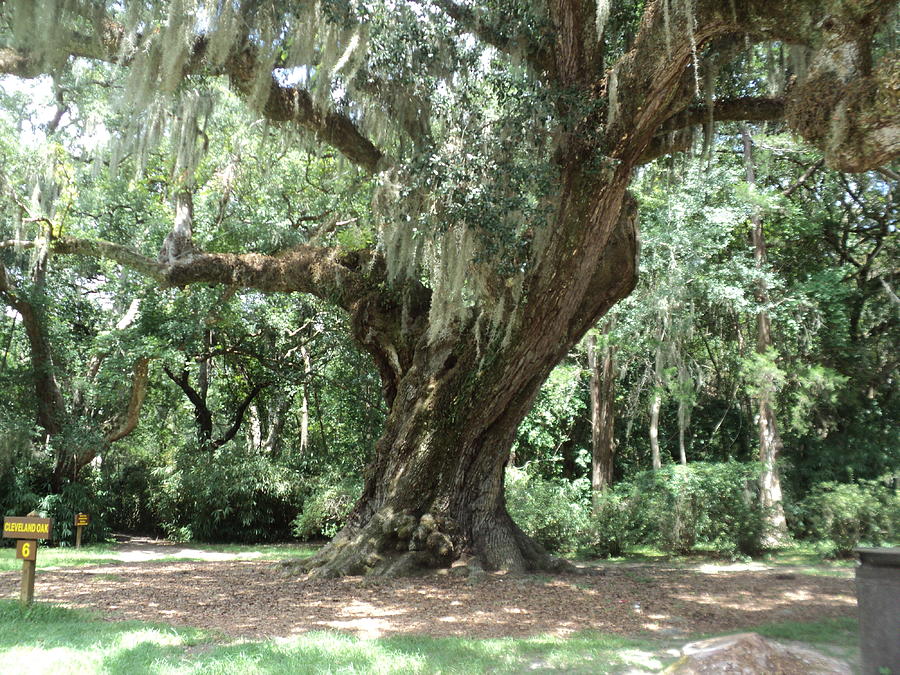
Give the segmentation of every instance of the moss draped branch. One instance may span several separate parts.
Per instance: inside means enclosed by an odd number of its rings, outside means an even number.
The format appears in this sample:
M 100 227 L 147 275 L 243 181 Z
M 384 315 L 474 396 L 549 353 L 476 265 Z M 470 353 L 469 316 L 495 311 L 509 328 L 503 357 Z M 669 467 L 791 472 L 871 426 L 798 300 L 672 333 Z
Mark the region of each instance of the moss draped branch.
M 649 3 L 632 49 L 613 66 L 606 78 L 616 77 L 619 94 L 617 122 L 605 131 L 612 156 L 634 164 L 655 153 L 649 147 L 657 142 L 660 129 L 684 110 L 692 95 L 684 86 L 697 51 L 713 40 L 733 37 L 757 42 L 779 40 L 812 48 L 810 75 L 804 82 L 787 90 L 784 103 L 784 115 L 790 127 L 824 152 L 829 165 L 851 172 L 874 168 L 900 155 L 900 88 L 896 87 L 900 65 L 895 53 L 875 68 L 871 62 L 870 44 L 875 31 L 895 5 L 894 0 L 872 0 L 865 2 L 802 0 L 781 4 L 766 0 L 735 0 L 726 4 L 718 0 L 697 0 L 690 14 L 681 6 L 669 5 L 670 12 L 663 12 L 663 0 Z M 752 120 L 757 112 L 750 108 L 742 109 Z
M 73 255 L 107 259 L 140 273 L 165 287 L 180 287 L 200 283 L 219 284 L 268 292 L 301 292 L 308 293 L 350 311 L 355 311 L 360 301 L 382 295 L 385 272 L 383 261 L 370 250 L 348 251 L 337 248 L 300 245 L 278 255 L 210 253 L 194 252 L 187 254 L 168 264 L 160 263 L 126 246 L 108 241 L 63 237 L 50 242 L 50 251 L 55 255 Z M 13 247 L 32 248 L 36 242 L 9 240 L 0 242 L 0 249 Z
M 783 98 L 767 98 L 741 97 L 716 101 L 711 108 L 704 104 L 694 104 L 670 117 L 660 126 L 660 130 L 652 139 L 639 159 L 639 163 L 648 163 L 661 156 L 689 150 L 693 142 L 693 128 L 704 123 L 710 119 L 717 122 L 726 121 L 766 121 L 783 119 L 785 114 L 785 102 Z
M 369 172 L 374 172 L 384 156 L 381 150 L 362 133 L 350 117 L 339 111 L 316 105 L 310 93 L 301 87 L 280 85 L 273 75 L 262 112 L 271 121 L 296 125 L 314 134 L 317 140 L 332 146 L 353 162 Z M 233 89 L 244 97 L 251 94 L 259 51 L 250 45 L 234 51 L 222 67 L 210 71 L 205 61 L 208 40 L 202 35 L 197 35 L 183 69 L 183 75 L 206 73 L 227 76 Z M 129 65 L 127 57 L 123 61 L 121 47 L 125 34 L 124 27 L 110 20 L 103 20 L 101 35 L 88 37 L 72 31 L 60 31 L 64 43 L 59 49 L 70 56 L 116 64 Z M 37 62 L 27 50 L 2 47 L 0 51 L 0 72 L 26 78 L 32 78 L 49 73 L 47 67 Z

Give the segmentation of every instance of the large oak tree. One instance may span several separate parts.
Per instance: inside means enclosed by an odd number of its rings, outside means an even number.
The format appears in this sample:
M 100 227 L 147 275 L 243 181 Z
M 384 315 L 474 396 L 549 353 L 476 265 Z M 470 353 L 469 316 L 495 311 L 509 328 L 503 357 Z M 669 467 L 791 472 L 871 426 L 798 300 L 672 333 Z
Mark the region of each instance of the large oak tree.
M 378 365 L 389 413 L 360 497 L 344 530 L 310 563 L 318 574 L 397 573 L 419 566 L 445 565 L 466 552 L 486 568 L 537 569 L 558 564 L 515 526 L 504 505 L 503 473 L 517 427 L 554 364 L 636 283 L 636 205 L 627 188 L 636 168 L 658 157 L 690 148 L 696 125 L 720 120 L 778 120 L 822 151 L 829 166 L 855 172 L 877 167 L 900 154 L 900 65 L 894 53 L 873 59 L 873 39 L 895 9 L 893 0 L 638 0 L 523 0 L 387 2 L 325 1 L 302 6 L 277 0 L 138 2 L 25 1 L 0 3 L 6 39 L 0 54 L 0 71 L 26 78 L 62 71 L 78 58 L 106 63 L 120 73 L 135 128 L 153 128 L 154 101 L 187 97 L 194 83 L 220 76 L 263 117 L 335 150 L 377 180 L 378 244 L 363 249 L 305 244 L 273 257 L 252 252 L 204 253 L 193 241 L 191 153 L 181 157 L 174 223 L 157 260 L 110 241 L 58 238 L 51 242 L 52 253 L 109 257 L 170 287 L 207 282 L 265 291 L 312 293 L 348 311 L 354 337 Z M 791 45 L 790 82 L 784 94 L 718 99 L 710 83 L 735 57 L 761 43 Z M 195 126 L 180 125 L 193 148 Z M 197 112 L 188 105 L 181 120 Z

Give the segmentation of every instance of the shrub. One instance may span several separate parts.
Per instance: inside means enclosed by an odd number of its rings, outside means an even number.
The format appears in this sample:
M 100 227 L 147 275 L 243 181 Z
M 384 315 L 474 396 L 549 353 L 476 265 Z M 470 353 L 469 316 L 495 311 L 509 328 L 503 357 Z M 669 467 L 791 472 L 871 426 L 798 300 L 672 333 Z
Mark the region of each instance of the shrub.
M 608 489 L 596 496 L 587 532 L 587 547 L 589 552 L 595 555 L 610 557 L 621 555 L 626 547 L 636 540 L 633 502 L 630 495 L 623 489 Z
M 103 506 L 95 488 L 94 475 L 86 468 L 82 472 L 78 482 L 66 484 L 60 493 L 47 495 L 41 499 L 37 510 L 47 517 L 53 518 L 53 542 L 65 546 L 74 545 L 75 537 L 74 517 L 76 513 L 88 513 L 91 517 L 91 524 L 82 531 L 82 543 L 104 541 L 109 537 L 110 529 L 104 516 Z
M 508 510 L 513 519 L 520 528 L 550 551 L 562 553 L 572 553 L 588 545 L 590 541 L 589 531 L 590 513 L 588 498 L 589 487 L 584 480 L 569 481 L 545 479 L 516 468 L 508 468 L 506 475 L 506 497 Z
M 759 465 L 733 462 L 715 463 L 696 462 L 685 466 L 671 466 L 637 475 L 630 483 L 617 486 L 618 491 L 631 490 L 633 507 L 631 531 L 637 541 L 654 545 L 667 552 L 686 553 L 699 546 L 726 555 L 750 555 L 759 552 L 764 522 L 758 495 Z
M 796 511 L 798 518 L 795 527 L 806 537 L 828 543 L 835 555 L 848 556 L 861 544 L 878 545 L 892 541 L 897 535 L 897 524 L 900 520 L 900 499 L 895 488 L 887 485 L 885 481 L 860 481 L 856 483 L 825 482 L 815 486 L 807 497 L 798 504 Z
M 338 478 L 330 476 L 318 478 L 303 504 L 302 510 L 292 523 L 293 535 L 300 539 L 308 539 L 320 536 L 331 538 L 342 528 L 351 509 L 360 495 L 362 487 L 358 478 Z
M 289 469 L 274 464 L 264 454 L 237 443 L 229 443 L 211 452 L 188 449 L 180 450 L 174 466 L 169 466 L 158 472 L 159 488 L 153 496 L 153 505 L 168 536 L 177 540 L 252 542 L 279 541 L 289 536 L 291 522 L 296 515 L 299 499 L 296 476 Z

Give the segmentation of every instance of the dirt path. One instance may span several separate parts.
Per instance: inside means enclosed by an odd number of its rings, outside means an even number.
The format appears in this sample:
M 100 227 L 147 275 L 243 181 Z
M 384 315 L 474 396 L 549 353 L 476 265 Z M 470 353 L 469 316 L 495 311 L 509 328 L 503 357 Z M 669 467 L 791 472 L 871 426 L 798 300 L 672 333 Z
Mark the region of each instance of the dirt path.
M 529 575 L 487 574 L 475 582 L 447 575 L 395 580 L 352 578 L 336 580 L 311 580 L 296 576 L 286 577 L 278 566 L 266 560 L 236 560 L 236 554 L 213 554 L 226 559 L 154 562 L 155 557 L 176 555 L 180 548 L 167 546 L 162 552 L 133 545 L 119 552 L 135 558 L 119 564 L 39 570 L 35 595 L 43 601 L 96 610 L 109 619 L 138 619 L 205 628 L 236 636 L 255 638 L 285 636 L 311 630 L 336 629 L 367 637 L 417 633 L 439 636 L 501 637 L 567 633 L 587 629 L 630 635 L 646 633 L 675 638 L 695 632 L 730 631 L 783 620 L 807 621 L 855 614 L 856 604 L 852 577 L 815 576 L 763 568 L 700 566 L 688 569 L 653 565 L 607 566 L 585 575 Z M 17 597 L 18 572 L 0 572 L 0 597 Z

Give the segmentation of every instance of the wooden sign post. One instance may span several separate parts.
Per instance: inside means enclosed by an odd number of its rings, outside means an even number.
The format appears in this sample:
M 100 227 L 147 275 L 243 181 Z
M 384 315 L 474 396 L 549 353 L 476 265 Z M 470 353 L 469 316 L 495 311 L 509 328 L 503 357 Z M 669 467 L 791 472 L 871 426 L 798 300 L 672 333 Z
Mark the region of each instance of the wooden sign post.
M 33 603 L 36 557 L 39 539 L 50 539 L 52 531 L 52 519 L 37 517 L 36 512 L 31 512 L 27 517 L 4 517 L 2 537 L 17 539 L 16 558 L 23 560 L 22 575 L 20 591 L 20 601 L 24 606 Z
M 76 537 L 76 549 L 80 548 L 81 544 L 82 534 L 83 527 L 84 527 L 90 524 L 90 514 L 78 513 L 75 515 Z

